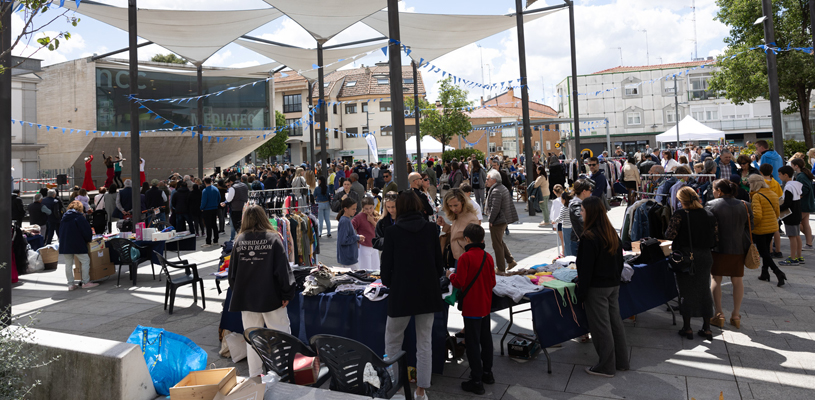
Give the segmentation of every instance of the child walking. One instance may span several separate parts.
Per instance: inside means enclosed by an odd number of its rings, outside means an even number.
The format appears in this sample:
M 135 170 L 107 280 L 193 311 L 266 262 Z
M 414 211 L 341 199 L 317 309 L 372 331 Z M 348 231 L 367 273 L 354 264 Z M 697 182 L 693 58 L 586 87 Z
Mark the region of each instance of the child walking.
M 337 218 L 339 222 L 337 236 L 337 261 L 341 266 L 354 269 L 358 269 L 359 259 L 359 244 L 365 240 L 364 236 L 358 235 L 353 226 L 351 218 L 356 214 L 357 204 L 354 199 L 348 197 L 341 201 L 341 208 Z
M 569 192 L 565 191 L 561 186 L 560 191 L 560 201 L 553 209 L 558 209 L 558 216 L 552 221 L 553 225 L 557 225 L 558 234 L 562 248 L 562 252 L 561 256 L 567 256 L 572 255 L 572 251 L 577 249 L 571 249 L 571 240 L 567 241 L 564 240 L 565 237 L 570 237 L 572 229 L 568 205 L 572 198 Z M 556 194 L 558 189 L 555 187 Z
M 784 228 L 790 243 L 790 255 L 786 260 L 779 262 L 779 266 L 795 266 L 800 264 L 803 260 L 801 255 L 802 245 L 799 226 L 801 222 L 801 206 L 802 184 L 793 179 L 794 171 L 792 167 L 786 165 L 778 168 L 778 174 L 780 179 L 784 184 L 784 195 L 780 206 L 781 216 L 785 215 L 785 211 L 789 211 L 788 216 L 781 218 L 785 226 Z M 782 286 L 781 281 L 778 286 Z
M 374 249 L 372 242 L 375 235 L 375 228 L 379 218 L 379 214 L 375 211 L 374 198 L 370 197 L 366 197 L 361 200 L 362 207 L 362 211 L 352 219 L 352 225 L 356 232 L 358 232 L 364 240 L 360 242 L 359 251 L 359 268 L 363 270 L 376 270 L 380 269 L 380 259 L 378 250 Z
M 465 229 L 463 233 L 466 243 L 465 252 L 458 260 L 456 272 L 448 271 L 447 274 L 453 286 L 463 291 L 462 306 L 462 314 L 464 318 L 466 352 L 471 372 L 470 380 L 460 383 L 464 391 L 480 395 L 486 393 L 483 384 L 493 384 L 495 380 L 492 370 L 493 364 L 493 344 L 490 329 L 490 314 L 492 298 L 492 290 L 496 284 L 495 269 L 493 259 L 485 250 L 484 237 L 486 232 L 480 225 L 471 223 Z

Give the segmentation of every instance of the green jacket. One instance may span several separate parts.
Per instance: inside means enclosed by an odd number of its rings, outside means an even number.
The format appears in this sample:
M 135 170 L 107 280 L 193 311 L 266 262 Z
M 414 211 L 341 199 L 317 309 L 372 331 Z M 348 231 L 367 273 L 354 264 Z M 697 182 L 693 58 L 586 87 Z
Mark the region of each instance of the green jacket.
M 801 212 L 806 213 L 815 213 L 815 194 L 813 189 L 813 185 L 812 181 L 807 178 L 806 174 L 800 172 L 796 174 L 794 179 L 802 184 L 801 205 Z

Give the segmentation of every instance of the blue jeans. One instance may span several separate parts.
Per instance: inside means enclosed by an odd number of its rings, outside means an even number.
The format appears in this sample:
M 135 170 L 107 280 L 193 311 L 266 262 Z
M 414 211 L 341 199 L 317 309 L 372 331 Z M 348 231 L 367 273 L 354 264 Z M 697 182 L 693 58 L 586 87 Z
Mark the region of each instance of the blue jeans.
M 564 256 L 567 256 L 572 255 L 571 248 L 571 244 L 570 235 L 571 237 L 572 228 L 570 227 L 562 227 L 563 241 L 563 252 Z
M 179 230 L 183 231 L 184 230 L 188 230 L 192 233 L 196 233 L 194 224 L 190 214 L 186 213 L 177 213 L 176 216 L 175 227 Z
M 327 229 L 327 234 L 331 234 L 331 220 L 330 216 L 331 212 L 330 206 L 330 202 L 318 202 L 318 221 L 319 225 L 318 230 L 318 235 L 322 237 L 323 227 L 323 221 L 325 221 Z
M 580 242 L 572 241 L 570 246 L 571 252 L 569 255 L 576 256 L 577 254 L 579 243 Z

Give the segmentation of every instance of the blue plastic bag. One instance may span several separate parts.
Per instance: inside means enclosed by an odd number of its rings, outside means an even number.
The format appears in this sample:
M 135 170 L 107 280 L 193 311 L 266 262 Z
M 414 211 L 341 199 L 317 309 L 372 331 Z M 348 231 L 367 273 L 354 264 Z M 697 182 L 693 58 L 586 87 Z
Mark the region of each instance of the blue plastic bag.
M 175 385 L 193 371 L 204 370 L 207 364 L 207 353 L 188 338 L 159 328 L 146 327 L 138 325 L 126 342 L 140 346 L 156 391 L 159 395 L 169 395 L 169 389 Z

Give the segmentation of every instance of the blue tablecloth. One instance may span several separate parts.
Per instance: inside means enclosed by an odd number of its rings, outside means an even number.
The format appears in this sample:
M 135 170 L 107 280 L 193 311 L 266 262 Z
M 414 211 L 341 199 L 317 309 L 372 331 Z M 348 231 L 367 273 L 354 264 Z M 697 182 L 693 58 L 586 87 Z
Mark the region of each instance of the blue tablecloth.
M 32 250 L 36 251 L 40 248 L 44 246 L 44 237 L 41 235 L 32 235 L 26 237 L 27 241 L 30 246 Z
M 387 300 L 374 302 L 361 295 L 351 295 L 330 293 L 313 296 L 304 296 L 298 293 L 287 308 L 292 334 L 307 343 L 312 336 L 319 334 L 335 335 L 355 340 L 364 344 L 380 355 L 385 355 L 385 330 L 387 318 Z M 445 346 L 447 335 L 447 305 L 443 311 L 436 314 L 433 329 L 433 373 L 442 373 L 447 352 Z M 227 291 L 227 298 L 221 320 L 221 328 L 242 334 L 243 330 L 240 314 L 227 312 L 232 292 L 230 287 Z M 415 365 L 415 326 L 413 320 L 407 328 L 403 348 L 408 354 L 408 365 Z
M 584 335 L 589 331 L 585 312 L 582 303 L 572 304 L 568 300 L 564 306 L 562 297 L 551 289 L 545 289 L 539 292 L 527 293 L 526 296 L 531 304 L 531 310 L 533 318 L 533 325 L 542 347 L 548 347 Z M 627 318 L 659 306 L 678 296 L 674 274 L 669 270 L 667 261 L 663 260 L 654 264 L 634 266 L 635 272 L 631 282 L 621 284 L 619 299 L 621 318 Z M 508 303 L 502 298 L 494 297 L 493 311 L 507 308 L 514 303 Z

